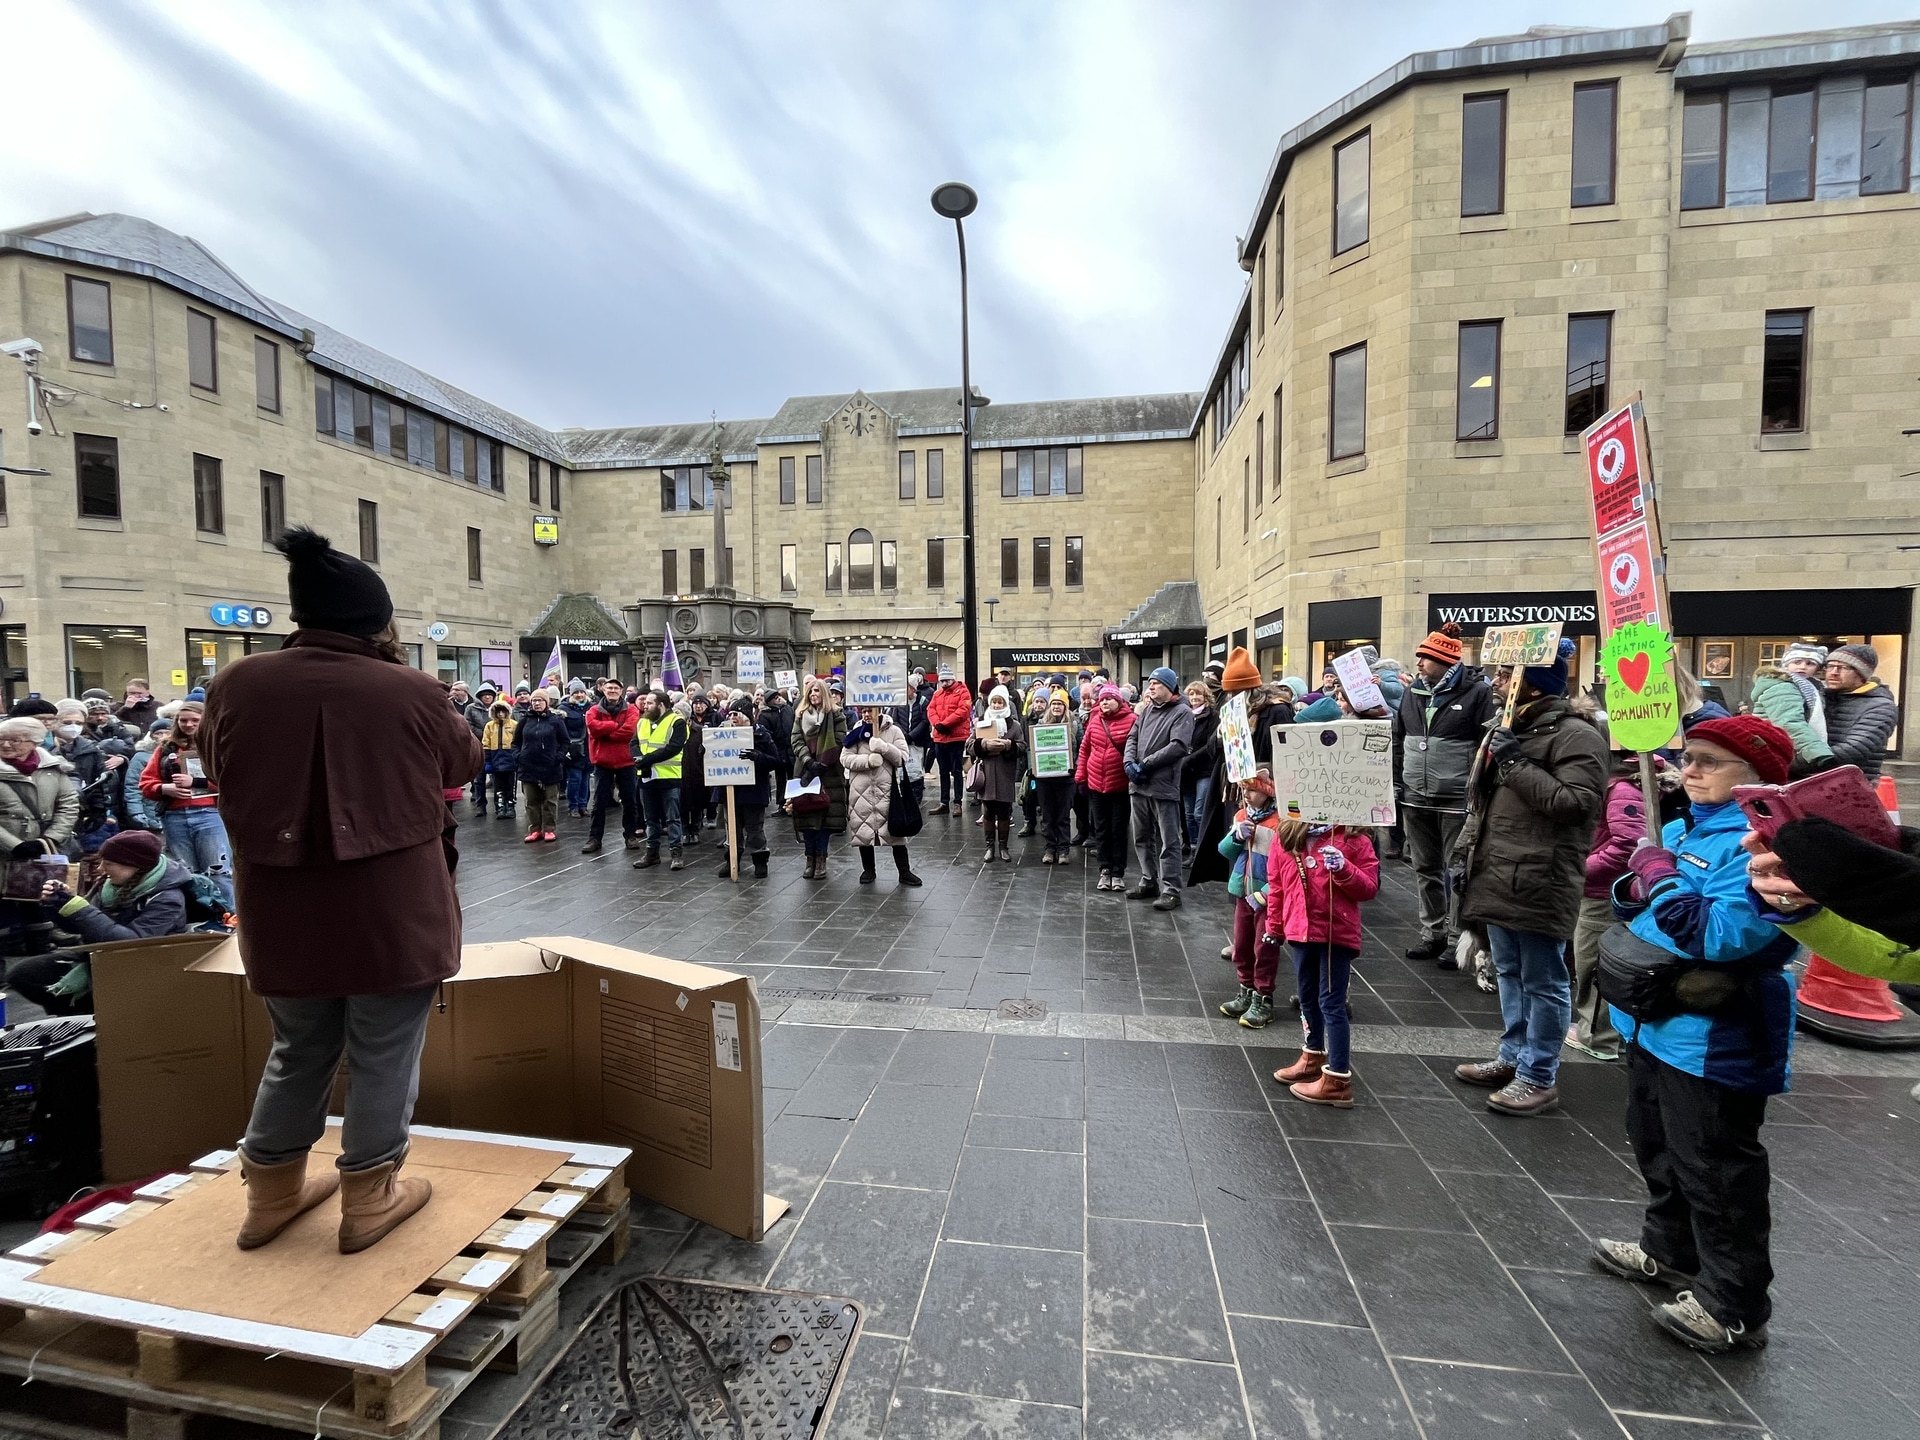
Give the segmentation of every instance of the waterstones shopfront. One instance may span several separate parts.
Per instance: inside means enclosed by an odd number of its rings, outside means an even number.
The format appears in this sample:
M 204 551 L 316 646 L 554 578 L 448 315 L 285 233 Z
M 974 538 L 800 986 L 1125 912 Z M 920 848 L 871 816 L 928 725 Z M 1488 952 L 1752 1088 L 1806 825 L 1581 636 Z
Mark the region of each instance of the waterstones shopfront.
M 1460 626 L 1467 663 L 1477 664 L 1480 643 L 1488 627 L 1561 623 L 1563 636 L 1577 641 L 1578 653 L 1572 671 L 1582 688 L 1596 681 L 1599 643 L 1597 603 L 1593 591 L 1564 592 L 1438 593 L 1428 595 L 1427 630 L 1435 630 L 1449 622 Z

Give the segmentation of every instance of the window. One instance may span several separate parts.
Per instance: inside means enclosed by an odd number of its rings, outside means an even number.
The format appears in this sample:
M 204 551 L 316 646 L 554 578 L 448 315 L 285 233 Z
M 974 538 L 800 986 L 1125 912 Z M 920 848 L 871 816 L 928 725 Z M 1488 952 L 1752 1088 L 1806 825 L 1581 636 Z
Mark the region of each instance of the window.
M 354 443 L 354 387 L 346 380 L 336 379 L 332 381 L 334 396 L 333 401 L 334 437 L 346 443 Z
M 503 447 L 497 442 L 484 439 L 480 441 L 482 458 L 481 474 L 477 478 L 478 483 L 485 484 L 494 492 L 504 494 L 505 484 L 505 457 Z
M 944 552 L 945 540 L 938 538 L 927 540 L 926 561 L 926 586 L 930 589 L 944 589 Z
M 542 496 L 540 460 L 530 454 L 528 459 L 529 475 L 529 502 L 537 507 L 540 503 Z M 663 471 L 663 510 L 672 508 L 668 502 L 669 494 L 664 483 L 668 472 Z
M 894 591 L 898 589 L 898 563 L 896 542 L 890 540 L 879 543 L 879 588 L 883 591 Z
M 861 527 L 850 533 L 847 543 L 847 589 L 851 592 L 870 593 L 874 587 L 875 546 L 871 532 Z
M 1019 584 L 1019 567 L 1020 543 L 1017 538 L 1003 537 L 1001 544 L 1001 571 L 1000 582 L 1003 589 L 1017 589 Z
M 1494 215 L 1504 211 L 1504 186 L 1507 94 L 1503 93 L 1466 96 L 1462 102 L 1461 216 Z
M 1575 207 L 1607 205 L 1615 201 L 1615 174 L 1617 81 L 1606 81 L 1575 85 L 1573 95 L 1571 164 L 1572 172 L 1571 203 Z
M 434 467 L 440 474 L 451 474 L 451 431 L 447 421 L 435 420 L 434 425 Z
M 389 437 L 389 452 L 394 458 L 403 460 L 407 457 L 409 426 L 409 416 L 406 407 L 396 402 L 390 402 Z
M 263 543 L 272 544 L 286 529 L 284 479 L 281 475 L 263 471 L 260 474 L 260 503 Z
M 215 321 L 211 315 L 189 308 L 187 312 L 187 328 L 189 360 L 189 380 L 192 387 L 217 393 L 218 381 Z
M 783 505 L 793 505 L 796 499 L 795 480 L 795 459 L 790 456 L 784 456 L 779 458 L 779 503 Z
M 704 549 L 695 547 L 689 550 L 688 578 L 690 591 L 697 594 L 706 590 L 706 553 Z
M 1497 321 L 1461 322 L 1458 334 L 1456 418 L 1456 441 L 1495 440 L 1499 434 L 1499 396 L 1502 325 Z
M 807 455 L 805 459 L 805 472 L 806 500 L 809 505 L 816 505 L 823 503 L 823 457 L 819 455 Z
M 482 438 L 476 441 L 474 478 L 476 485 L 489 489 L 493 488 L 497 471 L 494 453 L 495 447 L 493 442 Z M 376 408 L 375 426 L 376 452 L 382 448 L 382 433 L 381 416 Z
M 1273 285 L 1276 317 L 1281 310 L 1285 295 L 1286 217 L 1285 205 L 1283 201 L 1276 209 L 1274 224 L 1274 239 L 1275 255 L 1273 273 Z
M 482 560 L 482 530 L 472 527 L 466 527 L 466 538 L 467 570 L 469 584 L 477 585 L 483 582 Z
M 662 593 L 670 596 L 679 594 L 677 560 L 677 551 L 668 549 L 661 552 L 662 562 Z
M 1064 582 L 1067 588 L 1081 588 L 1084 583 L 1084 540 L 1083 536 L 1069 535 L 1064 539 Z
M 110 285 L 105 282 L 72 276 L 66 278 L 71 359 L 106 365 L 114 364 Z
M 359 558 L 371 565 L 379 564 L 379 541 L 378 508 L 376 503 L 362 498 L 358 503 Z
M 548 495 L 549 509 L 556 514 L 560 513 L 562 508 L 562 484 L 560 467 L 550 461 L 547 466 L 548 476 Z
M 1904 78 L 1896 82 L 1867 84 L 1864 98 L 1860 189 L 1862 194 L 1898 193 L 1908 189 L 1908 142 L 1912 83 Z
M 471 438 L 466 432 L 455 429 L 450 431 L 450 473 L 453 477 L 461 479 L 467 478 L 472 468 L 470 464 Z
M 209 534 L 224 534 L 224 513 L 221 460 L 195 453 L 192 462 L 196 531 Z
M 898 460 L 899 471 L 898 482 L 899 499 L 911 501 L 915 498 L 916 485 L 915 464 L 915 452 L 910 450 L 899 451 Z
M 408 435 L 406 457 L 409 463 L 427 468 L 432 468 L 434 455 L 434 435 L 432 418 L 418 411 L 408 411 Z
M 1725 96 L 1717 94 L 1688 95 L 1683 111 L 1682 146 L 1681 208 L 1685 210 L 1719 208 L 1724 202 Z
M 1003 498 L 1023 498 L 1082 494 L 1084 490 L 1083 451 L 1081 446 L 1001 450 L 1001 494 Z
M 1273 453 L 1272 457 L 1273 495 L 1277 501 L 1282 491 L 1283 439 L 1283 386 L 1276 386 L 1273 396 Z
M 838 542 L 828 542 L 825 546 L 825 589 L 830 593 L 839 594 L 842 590 L 842 545 Z
M 1223 499 L 1216 495 L 1215 517 L 1216 521 L 1216 555 L 1215 564 L 1217 568 L 1222 562 L 1223 510 Z
M 797 544 L 782 544 L 780 548 L 780 587 L 783 594 L 797 593 L 798 588 L 797 565 Z
M 333 428 L 333 400 L 332 383 L 329 377 L 316 374 L 315 385 L 315 408 L 316 432 L 321 435 L 331 435 Z M 396 417 L 403 416 L 404 411 L 396 406 Z
M 1774 91 L 1769 112 L 1767 199 L 1769 203 L 1807 200 L 1812 198 L 1814 169 L 1814 91 L 1810 88 Z
M 1253 509 L 1257 515 L 1264 508 L 1264 437 L 1265 421 L 1264 416 L 1256 416 L 1254 442 L 1252 451 L 1253 473 L 1252 489 Z
M 1256 342 L 1263 339 L 1266 319 L 1265 297 L 1266 293 L 1266 251 L 1263 245 L 1257 254 L 1254 273 L 1255 277 L 1255 292 L 1253 310 Z
M 944 499 L 944 449 L 931 449 L 926 452 L 926 499 Z
M 255 336 L 256 406 L 261 411 L 277 414 L 281 412 L 280 379 L 280 346 L 261 337 Z
M 1032 584 L 1034 589 L 1051 589 L 1051 537 L 1035 537 L 1032 546 Z
M 372 396 L 369 392 L 355 388 L 352 392 L 353 443 L 369 450 L 373 448 Z
M 713 481 L 706 466 L 664 467 L 661 472 L 661 513 L 702 513 L 712 510 L 714 503 Z
M 1569 316 L 1565 416 L 1564 430 L 1566 434 L 1579 434 L 1604 415 L 1607 408 L 1611 313 Z
M 1363 343 L 1335 353 L 1330 358 L 1329 458 L 1335 461 L 1365 454 L 1367 347 Z
M 1762 384 L 1762 431 L 1770 433 L 1800 432 L 1806 430 L 1809 310 L 1769 311 L 1766 316 Z
M 1365 243 L 1369 239 L 1370 131 L 1363 131 L 1335 148 L 1334 154 L 1334 202 L 1333 253 L 1337 255 Z
M 74 437 L 76 466 L 78 515 L 82 518 L 121 519 L 120 483 L 117 439 L 76 433 Z

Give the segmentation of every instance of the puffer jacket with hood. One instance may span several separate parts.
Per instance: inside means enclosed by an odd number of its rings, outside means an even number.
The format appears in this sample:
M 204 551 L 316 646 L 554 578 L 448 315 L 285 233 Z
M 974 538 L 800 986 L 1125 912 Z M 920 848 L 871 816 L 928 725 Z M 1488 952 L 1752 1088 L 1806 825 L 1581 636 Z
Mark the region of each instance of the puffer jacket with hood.
M 1824 714 L 1820 697 L 1816 693 L 1810 706 L 1800 679 L 1775 666 L 1762 666 L 1755 673 L 1750 690 L 1750 705 L 1753 713 L 1771 721 L 1787 732 L 1793 742 L 1795 770 L 1805 773 L 1832 759 L 1833 752 L 1824 735 Z M 1821 715 L 1823 724 L 1818 731 L 1810 722 L 1811 715 Z
M 1134 710 L 1122 704 L 1110 719 L 1096 705 L 1085 721 L 1075 765 L 1075 780 L 1097 794 L 1114 794 L 1124 792 L 1129 785 L 1124 766 L 1125 749 L 1136 720 Z M 1108 686 L 1112 698 L 1119 699 L 1121 694 L 1116 687 Z
M 847 827 L 849 842 L 856 846 L 889 846 L 901 843 L 887 831 L 893 775 L 906 766 L 908 749 L 904 730 L 884 714 L 865 740 L 843 744 L 839 757 L 847 779 Z
M 1395 712 L 1394 741 L 1395 772 L 1406 804 L 1419 808 L 1459 810 L 1465 809 L 1468 777 L 1488 723 L 1500 710 L 1487 681 L 1461 664 L 1455 664 L 1431 686 L 1417 674 L 1409 679 Z
M 42 749 L 37 768 L 29 776 L 8 762 L 0 761 L 0 858 L 7 856 L 24 843 L 38 841 L 49 854 L 67 852 L 80 818 L 81 807 L 69 762 Z
M 1857 765 L 1869 780 L 1878 779 L 1886 758 L 1886 745 L 1898 723 L 1898 707 L 1889 689 L 1877 680 L 1851 691 L 1843 692 L 1828 690 L 1825 696 L 1828 743 L 1836 763 Z
M 85 897 L 74 897 L 60 906 L 57 913 L 64 924 L 88 943 L 99 944 L 181 934 L 189 928 L 189 898 L 194 884 L 194 874 L 176 860 L 164 856 L 153 874 L 141 877 L 128 887 L 113 887 L 113 898 L 108 898 L 108 884 L 104 882 Z
M 928 717 L 933 740 L 937 743 L 955 743 L 970 739 L 973 714 L 972 694 L 965 682 L 956 680 L 937 690 L 928 706 Z

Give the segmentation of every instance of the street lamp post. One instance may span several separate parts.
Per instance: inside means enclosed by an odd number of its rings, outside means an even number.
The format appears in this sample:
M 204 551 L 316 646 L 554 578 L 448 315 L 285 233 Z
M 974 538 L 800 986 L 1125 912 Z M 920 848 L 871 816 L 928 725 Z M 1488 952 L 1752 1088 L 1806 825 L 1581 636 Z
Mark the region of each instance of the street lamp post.
M 931 203 L 936 213 L 955 222 L 958 247 L 960 291 L 963 435 L 962 474 L 963 526 L 963 597 L 962 678 L 969 687 L 980 683 L 978 621 L 975 587 L 975 511 L 973 449 L 973 398 L 971 385 L 966 252 L 963 220 L 977 208 L 978 196 L 972 188 L 960 182 L 947 182 L 932 192 Z

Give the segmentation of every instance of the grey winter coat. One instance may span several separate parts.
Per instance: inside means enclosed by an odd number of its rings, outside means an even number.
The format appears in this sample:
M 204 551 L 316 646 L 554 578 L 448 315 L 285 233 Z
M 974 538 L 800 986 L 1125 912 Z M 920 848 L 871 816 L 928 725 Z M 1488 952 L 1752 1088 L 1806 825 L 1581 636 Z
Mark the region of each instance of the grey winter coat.
M 1513 727 L 1525 757 L 1500 773 L 1485 749 L 1477 756 L 1469 785 L 1469 815 L 1459 840 L 1459 852 L 1466 855 L 1462 920 L 1471 926 L 1493 925 L 1561 939 L 1572 938 L 1584 893 L 1586 860 L 1605 799 L 1610 761 L 1606 740 L 1594 724 L 1574 713 L 1564 697 L 1551 697 L 1517 711 Z
M 889 846 L 906 843 L 891 836 L 886 829 L 894 773 L 906 766 L 908 747 L 903 728 L 885 719 L 866 741 L 841 747 L 840 760 L 846 773 L 848 842 L 856 846 Z
M 1825 697 L 1828 742 L 1836 764 L 1858 766 L 1870 780 L 1879 778 L 1886 756 L 1886 745 L 1898 722 L 1898 708 L 1889 689 L 1876 680 L 1869 686 L 1850 692 L 1827 691 Z
M 1144 774 L 1130 782 L 1130 794 L 1158 799 L 1179 800 L 1181 792 L 1182 764 L 1192 748 L 1194 730 L 1192 713 L 1184 700 L 1177 696 L 1163 707 L 1149 703 L 1140 710 L 1126 745 L 1125 763 L 1139 765 Z
M 66 853 L 80 817 L 81 806 L 68 761 L 42 750 L 38 767 L 32 775 L 25 775 L 9 763 L 0 760 L 0 859 L 4 859 L 23 843 L 43 840 L 50 853 Z
M 1395 709 L 1394 743 L 1395 770 L 1403 791 L 1403 802 L 1418 808 L 1465 809 L 1468 778 L 1488 722 L 1499 714 L 1499 706 L 1486 679 L 1456 664 L 1429 691 L 1419 678 L 1406 685 Z

